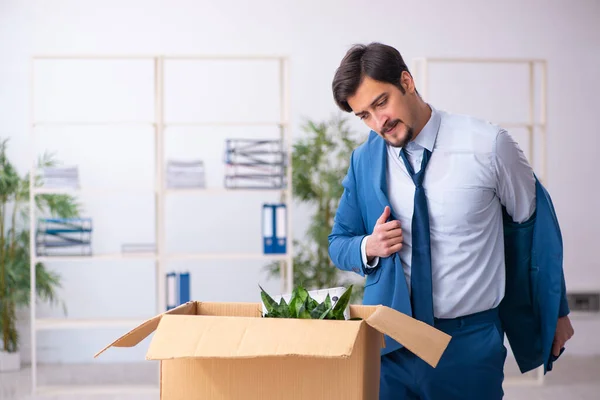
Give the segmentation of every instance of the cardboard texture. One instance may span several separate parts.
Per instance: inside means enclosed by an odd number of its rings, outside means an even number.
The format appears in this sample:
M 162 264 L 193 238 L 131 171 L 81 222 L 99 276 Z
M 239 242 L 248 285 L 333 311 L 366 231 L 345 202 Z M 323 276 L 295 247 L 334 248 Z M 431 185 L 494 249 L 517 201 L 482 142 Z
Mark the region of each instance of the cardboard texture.
M 155 331 L 145 358 L 149 360 L 161 360 L 160 399 L 165 400 L 228 399 L 284 399 L 288 400 L 303 399 L 342 399 L 355 400 L 377 399 L 379 395 L 380 351 L 384 344 L 383 335 L 388 334 L 435 368 L 450 340 L 450 336 L 430 326 L 387 307 L 350 305 L 350 317 L 362 319 L 341 321 L 261 318 L 261 303 L 218 303 L 190 302 L 148 320 L 116 340 L 97 353 L 95 358 L 111 347 L 132 347 Z

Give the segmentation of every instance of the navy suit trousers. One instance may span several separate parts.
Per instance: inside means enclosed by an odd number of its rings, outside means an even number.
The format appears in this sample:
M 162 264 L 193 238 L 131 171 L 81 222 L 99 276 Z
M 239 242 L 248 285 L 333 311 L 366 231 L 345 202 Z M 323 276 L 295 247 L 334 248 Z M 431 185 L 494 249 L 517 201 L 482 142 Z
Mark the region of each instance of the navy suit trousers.
M 433 326 L 453 337 L 435 369 L 408 350 L 403 348 L 382 356 L 380 388 L 380 400 L 402 400 L 409 399 L 432 400 L 457 400 L 482 399 L 489 400 L 502 399 L 503 395 L 504 366 L 507 350 L 504 344 L 504 335 L 497 309 L 490 310 L 454 319 L 436 319 Z

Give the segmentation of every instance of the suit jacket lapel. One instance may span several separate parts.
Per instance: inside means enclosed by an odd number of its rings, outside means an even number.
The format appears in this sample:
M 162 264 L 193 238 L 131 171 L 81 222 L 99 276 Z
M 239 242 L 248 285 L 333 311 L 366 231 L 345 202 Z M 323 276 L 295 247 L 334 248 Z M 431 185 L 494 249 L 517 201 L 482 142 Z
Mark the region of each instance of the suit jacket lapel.
M 374 192 L 382 207 L 382 211 L 385 206 L 389 206 L 391 207 L 387 195 L 387 184 L 386 179 L 387 161 L 386 142 L 378 135 L 375 132 L 371 131 L 368 142 L 369 144 L 369 153 L 372 178 Z

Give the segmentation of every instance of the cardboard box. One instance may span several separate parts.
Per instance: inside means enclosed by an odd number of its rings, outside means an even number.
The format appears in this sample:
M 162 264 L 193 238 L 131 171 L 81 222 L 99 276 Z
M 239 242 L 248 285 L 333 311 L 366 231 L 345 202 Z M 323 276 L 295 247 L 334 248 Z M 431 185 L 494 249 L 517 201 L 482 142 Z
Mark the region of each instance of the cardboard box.
M 383 334 L 389 335 L 435 368 L 451 337 L 430 326 L 385 306 L 368 306 L 350 305 L 350 317 L 363 320 L 319 320 L 262 318 L 262 303 L 230 303 L 190 302 L 148 320 L 116 340 L 95 355 L 97 357 L 110 347 L 133 347 L 156 330 L 146 355 L 147 360 L 160 360 L 160 399 L 165 400 L 227 399 L 260 400 L 316 400 L 320 399 L 373 400 L 379 398 L 380 351 L 384 343 Z

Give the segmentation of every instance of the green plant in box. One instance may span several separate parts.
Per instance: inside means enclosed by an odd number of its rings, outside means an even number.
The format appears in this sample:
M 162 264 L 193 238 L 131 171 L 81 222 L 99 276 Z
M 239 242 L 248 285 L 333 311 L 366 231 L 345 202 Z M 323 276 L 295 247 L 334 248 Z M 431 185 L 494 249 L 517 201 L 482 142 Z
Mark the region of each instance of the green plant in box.
M 286 318 L 311 319 L 345 320 L 344 312 L 348 305 L 351 297 L 353 285 L 350 285 L 347 290 L 343 293 L 335 304 L 328 294 L 323 302 L 320 303 L 311 297 L 307 290 L 301 286 L 297 286 L 293 291 L 289 303 L 282 297 L 279 303 L 276 301 L 259 285 L 261 292 L 261 298 L 268 312 L 263 316 L 266 318 Z

